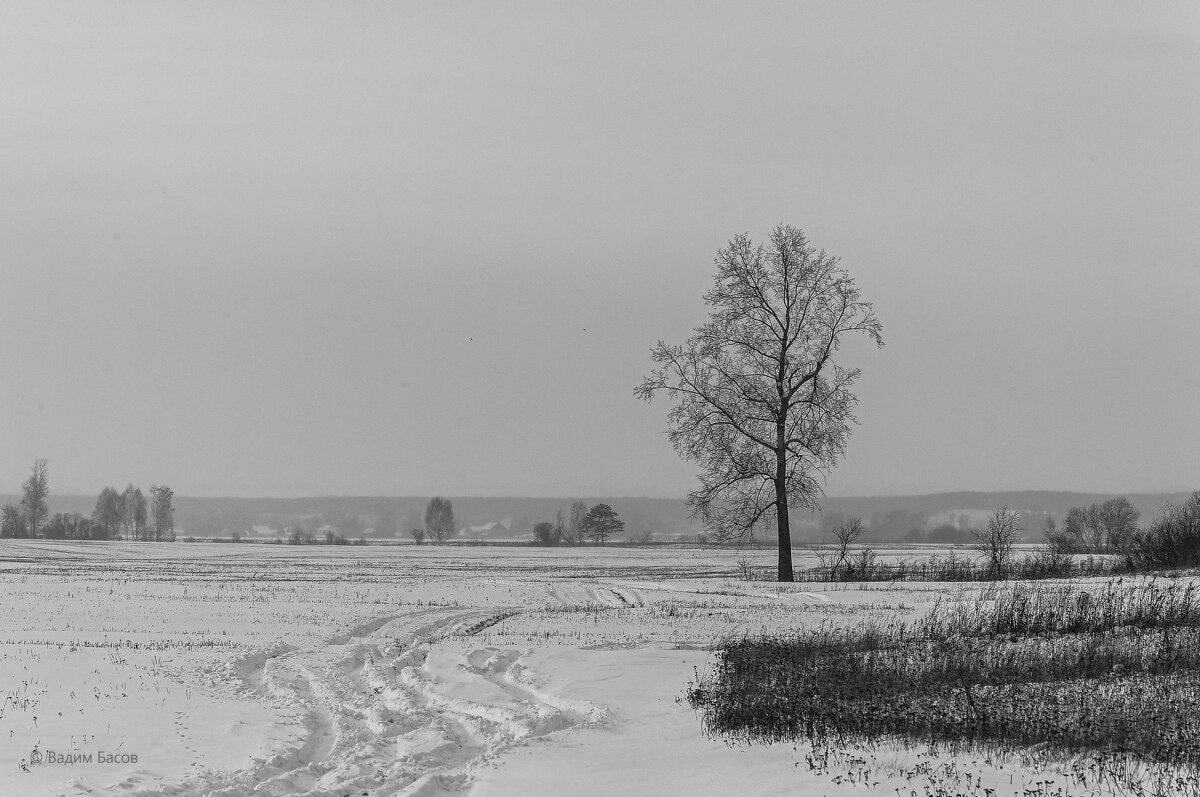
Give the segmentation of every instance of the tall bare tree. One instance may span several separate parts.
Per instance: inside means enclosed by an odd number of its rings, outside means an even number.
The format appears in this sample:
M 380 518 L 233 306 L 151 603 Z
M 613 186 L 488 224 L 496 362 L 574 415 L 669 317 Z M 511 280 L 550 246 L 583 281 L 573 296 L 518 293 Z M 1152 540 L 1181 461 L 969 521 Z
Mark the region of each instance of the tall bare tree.
M 837 464 L 847 444 L 857 398 L 850 390 L 860 371 L 842 367 L 833 360 L 846 336 L 862 333 L 882 346 L 881 324 L 838 259 L 812 246 L 800 228 L 778 225 L 767 243 L 755 245 L 747 235 L 738 235 L 716 254 L 715 286 L 703 297 L 711 316 L 681 347 L 659 341 L 650 354 L 657 367 L 634 391 L 647 402 L 663 391 L 674 404 L 669 414 L 668 436 L 679 455 L 700 465 L 700 486 L 686 497 L 694 517 L 702 521 L 716 541 L 746 537 L 760 524 L 774 520 L 778 537 L 778 580 L 794 581 L 791 552 L 790 508 L 819 509 L 823 476 Z
M 135 540 L 144 540 L 148 538 L 148 506 L 146 498 L 140 489 L 130 484 L 122 494 L 124 506 L 123 512 L 127 538 Z
M 568 544 L 575 545 L 580 544 L 583 539 L 583 522 L 588 512 L 588 507 L 586 503 L 580 500 L 572 503 L 569 514 L 564 538 Z
M 174 511 L 173 501 L 174 493 L 172 489 L 165 485 L 151 485 L 150 490 L 151 515 L 154 523 L 153 535 L 154 541 L 173 541 L 175 537 L 174 532 Z
M 110 486 L 105 486 L 98 497 L 91 518 L 93 523 L 103 526 L 108 532 L 108 536 L 114 539 L 119 536 L 124 517 L 125 507 L 123 496 Z
M 49 511 L 47 500 L 49 493 L 47 467 L 48 463 L 46 459 L 40 458 L 35 460 L 30 477 L 23 484 L 23 497 L 21 503 L 21 507 L 25 517 L 28 536 L 37 537 L 42 522 L 47 518 Z
M 139 499 L 140 499 L 142 519 L 144 523 L 145 513 L 145 498 L 141 491 L 130 483 L 121 494 L 122 504 L 122 533 L 127 539 L 134 540 L 139 539 L 137 519 Z
M 427 505 L 425 515 L 425 528 L 431 540 L 439 544 L 444 543 L 455 533 L 456 529 L 452 503 L 449 499 L 438 496 L 431 499 Z

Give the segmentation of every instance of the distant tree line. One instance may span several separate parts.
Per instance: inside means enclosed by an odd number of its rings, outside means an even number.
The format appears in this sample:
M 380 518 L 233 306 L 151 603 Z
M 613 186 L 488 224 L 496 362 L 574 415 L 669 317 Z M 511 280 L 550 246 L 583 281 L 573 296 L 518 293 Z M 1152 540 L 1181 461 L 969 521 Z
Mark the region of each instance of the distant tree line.
M 19 505 L 8 504 L 0 508 L 0 537 L 84 540 L 174 541 L 176 537 L 174 523 L 174 491 L 166 485 L 151 485 L 149 501 L 140 489 L 130 484 L 122 493 L 107 485 L 100 493 L 90 517 L 77 513 L 49 513 L 48 461 L 43 458 L 35 460 L 30 477 L 22 485 L 23 495 Z
M 1200 490 L 1181 503 L 1167 503 L 1160 516 L 1143 529 L 1138 528 L 1139 511 L 1123 496 L 1070 509 L 1061 527 L 1051 516 L 1043 523 L 1044 545 L 1018 558 L 1017 544 L 1022 541 L 1023 514 L 1004 506 L 993 511 L 981 527 L 969 529 L 974 547 L 984 558 L 979 565 L 951 553 L 946 559 L 935 556 L 925 563 L 902 561 L 880 564 L 872 548 L 862 545 L 852 553 L 850 548 L 864 538 L 865 527 L 860 518 L 845 519 L 832 529 L 833 544 L 816 550 L 817 567 L 803 573 L 804 580 L 859 581 L 902 580 L 958 581 L 1053 578 L 1086 575 L 1115 575 L 1200 567 Z M 747 580 L 753 580 L 749 561 L 739 563 Z
M 576 501 L 571 506 L 569 515 L 560 508 L 554 521 L 544 521 L 534 524 L 532 531 L 534 544 L 543 546 L 576 545 L 589 541 L 596 544 L 603 544 L 615 535 L 624 531 L 624 523 L 612 507 L 602 503 L 589 508 L 583 501 Z M 416 544 L 422 544 L 427 540 L 436 544 L 443 544 L 450 540 L 458 531 L 455 520 L 452 503 L 449 499 L 439 496 L 431 499 L 427 504 L 423 527 L 412 529 L 410 533 Z

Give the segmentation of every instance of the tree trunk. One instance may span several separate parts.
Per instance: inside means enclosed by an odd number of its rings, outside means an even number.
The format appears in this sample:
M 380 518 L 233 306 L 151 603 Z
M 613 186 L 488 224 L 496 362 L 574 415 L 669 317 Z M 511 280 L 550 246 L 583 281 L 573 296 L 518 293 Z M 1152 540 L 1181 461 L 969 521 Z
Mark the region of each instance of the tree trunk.
M 788 510 L 786 483 L 786 454 L 782 448 L 777 451 L 777 469 L 775 481 L 776 499 L 776 510 L 778 525 L 778 582 L 794 582 L 790 533 L 790 522 Z

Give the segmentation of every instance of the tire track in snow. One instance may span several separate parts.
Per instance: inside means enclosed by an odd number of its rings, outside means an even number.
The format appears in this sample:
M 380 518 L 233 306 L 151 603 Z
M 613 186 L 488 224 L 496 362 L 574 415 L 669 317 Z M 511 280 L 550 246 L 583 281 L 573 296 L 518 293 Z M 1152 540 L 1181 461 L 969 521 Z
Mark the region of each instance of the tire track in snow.
M 618 588 L 598 584 L 590 585 L 575 583 L 557 583 L 549 586 L 549 594 L 555 600 L 566 606 L 600 606 L 616 608 L 630 608 L 644 606 L 644 599 L 638 590 L 627 586 Z
M 762 598 L 774 601 L 785 601 L 789 599 L 799 602 L 829 603 L 833 600 L 825 592 L 783 590 L 775 591 L 745 587 L 715 589 L 696 589 L 677 584 L 664 582 L 639 582 L 640 587 L 663 592 L 701 596 L 714 595 L 734 595 L 751 598 Z M 616 585 L 622 585 L 629 589 L 632 585 L 624 585 L 620 582 L 610 582 Z
M 348 794 L 411 795 L 466 788 L 480 769 L 507 748 L 533 737 L 602 720 L 604 708 L 546 693 L 541 677 L 527 666 L 522 651 L 439 644 L 455 638 L 467 639 L 520 612 L 515 608 L 501 611 L 433 609 L 379 618 L 335 637 L 324 647 L 302 650 L 284 648 L 256 653 L 228 664 L 227 671 L 259 699 L 296 710 L 303 718 L 304 735 L 243 770 L 231 773 L 205 773 L 165 791 L 177 795 L 305 795 L 323 797 Z

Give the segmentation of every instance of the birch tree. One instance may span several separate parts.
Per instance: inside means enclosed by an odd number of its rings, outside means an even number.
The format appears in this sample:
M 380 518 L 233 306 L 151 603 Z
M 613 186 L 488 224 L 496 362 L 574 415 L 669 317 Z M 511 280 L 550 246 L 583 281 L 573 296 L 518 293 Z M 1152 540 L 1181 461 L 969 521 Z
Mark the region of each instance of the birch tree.
M 23 484 L 23 497 L 20 505 L 26 520 L 26 529 L 29 537 L 37 537 L 42 522 L 48 517 L 49 511 L 47 500 L 49 493 L 47 469 L 48 461 L 42 457 L 35 460 L 30 477 Z
M 669 345 L 660 340 L 650 354 L 656 367 L 634 391 L 646 401 L 663 392 L 673 404 L 668 416 L 668 438 L 681 457 L 700 466 L 699 487 L 686 496 L 694 518 L 701 520 L 714 540 L 745 538 L 761 525 L 775 523 L 778 540 L 778 580 L 794 581 L 791 551 L 790 510 L 819 508 L 825 477 L 845 452 L 857 398 L 851 390 L 860 370 L 844 367 L 833 359 L 847 336 L 863 334 L 882 347 L 882 325 L 837 257 L 815 248 L 799 228 L 781 225 L 773 230 L 767 243 L 757 245 L 743 233 L 717 252 L 714 287 L 703 297 L 711 315 L 683 345 Z

